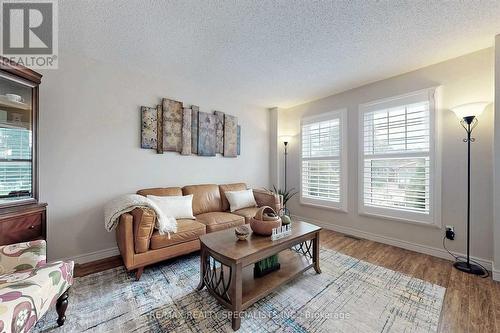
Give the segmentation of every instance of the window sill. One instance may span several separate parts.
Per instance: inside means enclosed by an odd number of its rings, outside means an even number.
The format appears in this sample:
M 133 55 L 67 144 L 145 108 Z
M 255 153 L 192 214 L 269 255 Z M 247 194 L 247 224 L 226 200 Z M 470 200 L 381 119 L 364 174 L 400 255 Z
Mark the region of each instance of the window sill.
M 361 212 L 360 210 L 359 215 L 361 216 L 375 218 L 386 221 L 401 222 L 420 226 L 433 228 L 437 229 L 441 229 L 442 227 L 440 223 L 432 222 L 427 222 L 408 219 L 389 216 L 373 213 Z
M 304 202 L 301 198 L 300 203 L 302 205 L 311 207 L 324 209 L 331 210 L 343 213 L 348 213 L 348 211 L 346 208 L 340 207 L 329 206 L 325 205 L 312 203 L 308 202 Z
M 36 199 L 31 197 L 31 198 L 20 199 L 9 201 L 5 201 L 1 203 L 0 204 L 0 209 L 15 207 L 20 206 L 33 204 L 38 202 L 37 201 Z

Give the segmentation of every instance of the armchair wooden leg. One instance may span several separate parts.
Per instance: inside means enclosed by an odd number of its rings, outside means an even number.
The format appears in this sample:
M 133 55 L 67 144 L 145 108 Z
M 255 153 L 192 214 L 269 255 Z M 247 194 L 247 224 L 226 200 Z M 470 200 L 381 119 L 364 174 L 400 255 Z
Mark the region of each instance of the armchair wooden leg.
M 136 272 L 136 281 L 139 281 L 141 277 L 144 270 L 144 267 L 141 267 L 137 269 Z
M 56 308 L 58 315 L 57 323 L 59 327 L 60 326 L 64 325 L 65 320 L 66 318 L 65 314 L 68 304 L 68 297 L 69 297 L 68 293 L 68 289 L 57 299 Z

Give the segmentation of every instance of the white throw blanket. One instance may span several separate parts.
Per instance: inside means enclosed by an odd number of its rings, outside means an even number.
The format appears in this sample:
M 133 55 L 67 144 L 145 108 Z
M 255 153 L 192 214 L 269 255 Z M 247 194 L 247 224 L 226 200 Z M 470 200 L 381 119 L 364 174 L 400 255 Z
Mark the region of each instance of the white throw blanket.
M 146 197 L 136 194 L 127 194 L 118 197 L 110 201 L 106 204 L 104 209 L 105 217 L 105 229 L 109 232 L 116 228 L 118 224 L 120 216 L 125 213 L 129 212 L 136 208 L 150 208 L 154 210 L 156 214 L 155 226 L 158 230 L 160 234 L 169 234 L 170 232 L 177 233 L 177 223 L 175 218 L 173 217 L 166 216 L 155 203 Z

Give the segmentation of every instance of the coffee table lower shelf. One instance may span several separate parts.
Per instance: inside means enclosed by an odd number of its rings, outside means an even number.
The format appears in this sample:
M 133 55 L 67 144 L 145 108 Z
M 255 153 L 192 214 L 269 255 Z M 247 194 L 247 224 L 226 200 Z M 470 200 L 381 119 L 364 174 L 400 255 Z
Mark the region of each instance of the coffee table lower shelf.
M 300 274 L 313 266 L 312 261 L 304 256 L 291 250 L 286 250 L 279 253 L 279 261 L 281 265 L 281 268 L 262 277 L 258 278 L 254 278 L 253 269 L 253 264 L 242 268 L 242 310 L 247 308 L 260 299 L 266 296 L 272 291 L 278 287 L 285 284 Z

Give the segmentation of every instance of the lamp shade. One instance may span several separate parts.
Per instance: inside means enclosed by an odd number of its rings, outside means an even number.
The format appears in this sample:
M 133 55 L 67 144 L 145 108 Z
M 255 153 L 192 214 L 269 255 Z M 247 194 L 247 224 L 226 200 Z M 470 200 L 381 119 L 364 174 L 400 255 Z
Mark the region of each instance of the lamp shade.
M 459 119 L 463 119 L 464 117 L 473 116 L 478 116 L 483 112 L 485 108 L 489 103 L 490 102 L 473 102 L 475 103 L 470 103 L 461 105 L 451 108 L 451 109 L 456 115 Z
M 287 142 L 285 143 L 287 143 L 291 141 L 292 137 L 293 136 L 287 135 L 282 135 L 281 137 L 280 135 L 280 141 L 283 143 Z

